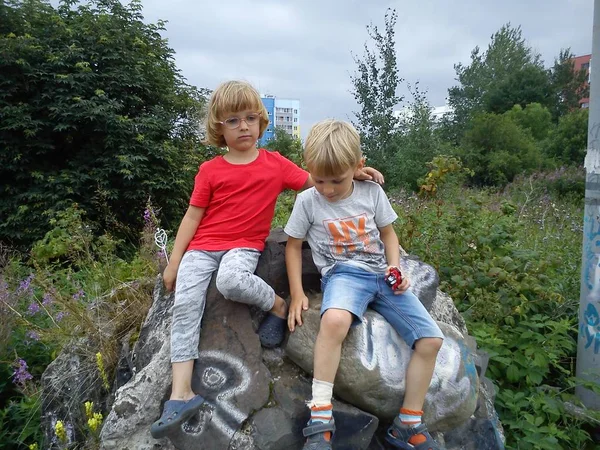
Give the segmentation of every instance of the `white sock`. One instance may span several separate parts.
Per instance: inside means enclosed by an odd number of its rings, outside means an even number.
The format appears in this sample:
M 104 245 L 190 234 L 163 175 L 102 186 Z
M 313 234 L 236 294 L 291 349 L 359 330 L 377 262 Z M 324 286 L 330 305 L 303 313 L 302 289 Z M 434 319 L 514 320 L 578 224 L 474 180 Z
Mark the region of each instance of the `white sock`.
M 326 406 L 331 404 L 333 388 L 333 383 L 331 383 L 319 380 L 313 378 L 312 387 L 312 399 L 307 406 L 312 407 L 319 407 Z

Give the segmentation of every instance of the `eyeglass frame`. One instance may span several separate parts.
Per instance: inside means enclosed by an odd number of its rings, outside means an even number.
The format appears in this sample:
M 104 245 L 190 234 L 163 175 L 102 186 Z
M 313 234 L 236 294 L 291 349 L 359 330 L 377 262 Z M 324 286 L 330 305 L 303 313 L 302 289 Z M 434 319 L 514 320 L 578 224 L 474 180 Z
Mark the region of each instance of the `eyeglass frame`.
M 262 116 L 262 112 L 254 112 L 246 115 L 246 117 L 231 116 L 224 121 L 216 121 L 216 123 L 218 123 L 231 130 L 235 130 L 241 126 L 241 121 L 243 120 L 248 125 L 249 125 L 247 121 L 248 116 L 253 115 L 257 115 L 259 119 L 259 124 L 260 122 L 260 117 Z M 236 126 L 232 128 L 230 127 L 226 124 L 227 120 L 231 120 L 229 119 L 236 119 L 240 120 L 240 123 Z

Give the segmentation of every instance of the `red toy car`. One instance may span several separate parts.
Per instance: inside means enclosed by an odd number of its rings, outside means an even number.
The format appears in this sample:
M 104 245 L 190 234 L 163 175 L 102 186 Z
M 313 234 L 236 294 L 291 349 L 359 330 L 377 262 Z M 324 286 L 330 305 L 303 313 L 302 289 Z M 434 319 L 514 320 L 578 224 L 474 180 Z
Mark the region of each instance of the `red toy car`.
M 391 267 L 389 273 L 385 279 L 386 283 L 391 287 L 391 289 L 395 291 L 399 287 L 403 280 L 402 275 L 399 269 L 395 267 Z

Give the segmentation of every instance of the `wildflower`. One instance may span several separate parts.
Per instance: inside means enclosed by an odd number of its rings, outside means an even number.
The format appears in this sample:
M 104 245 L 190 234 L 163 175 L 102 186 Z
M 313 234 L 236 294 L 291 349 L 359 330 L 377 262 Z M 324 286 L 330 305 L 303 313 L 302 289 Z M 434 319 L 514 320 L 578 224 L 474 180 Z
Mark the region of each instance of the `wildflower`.
M 42 300 L 42 305 L 46 307 L 52 305 L 53 301 L 53 296 L 49 293 L 45 293 Z
M 58 322 L 60 322 L 64 317 L 65 316 L 69 314 L 62 311 L 60 311 L 56 314 L 55 319 Z
M 29 450 L 38 450 L 38 444 L 36 443 L 32 443 L 34 444 L 30 444 L 28 447 Z
M 40 340 L 40 336 L 39 335 L 36 331 L 31 330 L 26 333 L 26 337 L 31 340 L 34 341 L 38 341 Z
M 105 369 L 102 355 L 99 351 L 96 355 L 96 358 L 97 366 L 99 370 L 103 383 L 104 386 L 107 391 L 110 389 L 110 385 L 108 379 Z
M 65 443 L 66 443 L 67 439 L 67 435 L 65 427 L 63 422 L 59 420 L 58 420 L 55 425 L 54 430 L 56 436 L 59 440 L 60 442 Z
M 34 277 L 34 273 L 31 273 L 28 277 L 21 281 L 18 290 L 18 292 L 23 293 L 30 293 L 31 291 L 31 283 Z
M 28 367 L 26 361 L 20 358 L 15 364 L 15 369 L 13 373 L 13 383 L 21 386 L 22 387 L 25 385 L 26 381 L 30 380 L 34 377 L 28 372 Z
M 94 413 L 92 418 L 88 419 L 88 426 L 92 432 L 96 432 L 98 428 L 102 423 L 103 417 L 101 413 Z
M 34 299 L 28 307 L 28 312 L 30 315 L 34 315 L 38 313 L 40 311 L 40 307 L 38 303 Z
M 93 408 L 94 404 L 95 403 L 88 401 L 84 403 L 86 417 L 89 419 L 93 417 Z
M 78 289 L 80 290 L 73 294 L 72 298 L 77 301 L 78 301 L 85 297 L 85 293 L 82 289 Z

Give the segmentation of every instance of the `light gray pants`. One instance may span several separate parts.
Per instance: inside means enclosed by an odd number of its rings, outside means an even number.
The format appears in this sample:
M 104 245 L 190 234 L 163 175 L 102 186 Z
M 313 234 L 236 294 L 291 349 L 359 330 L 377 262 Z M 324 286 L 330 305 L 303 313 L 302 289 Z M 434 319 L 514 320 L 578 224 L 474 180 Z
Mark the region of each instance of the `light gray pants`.
M 171 362 L 181 362 L 197 359 L 201 322 L 205 307 L 207 290 L 213 273 L 218 270 L 216 280 L 216 286 L 223 296 L 231 300 L 257 306 L 265 311 L 272 309 L 275 301 L 275 291 L 263 280 L 254 274 L 260 255 L 258 250 L 243 248 L 237 248 L 227 251 L 211 251 L 191 250 L 185 253 L 179 266 L 176 282 L 171 334 Z

